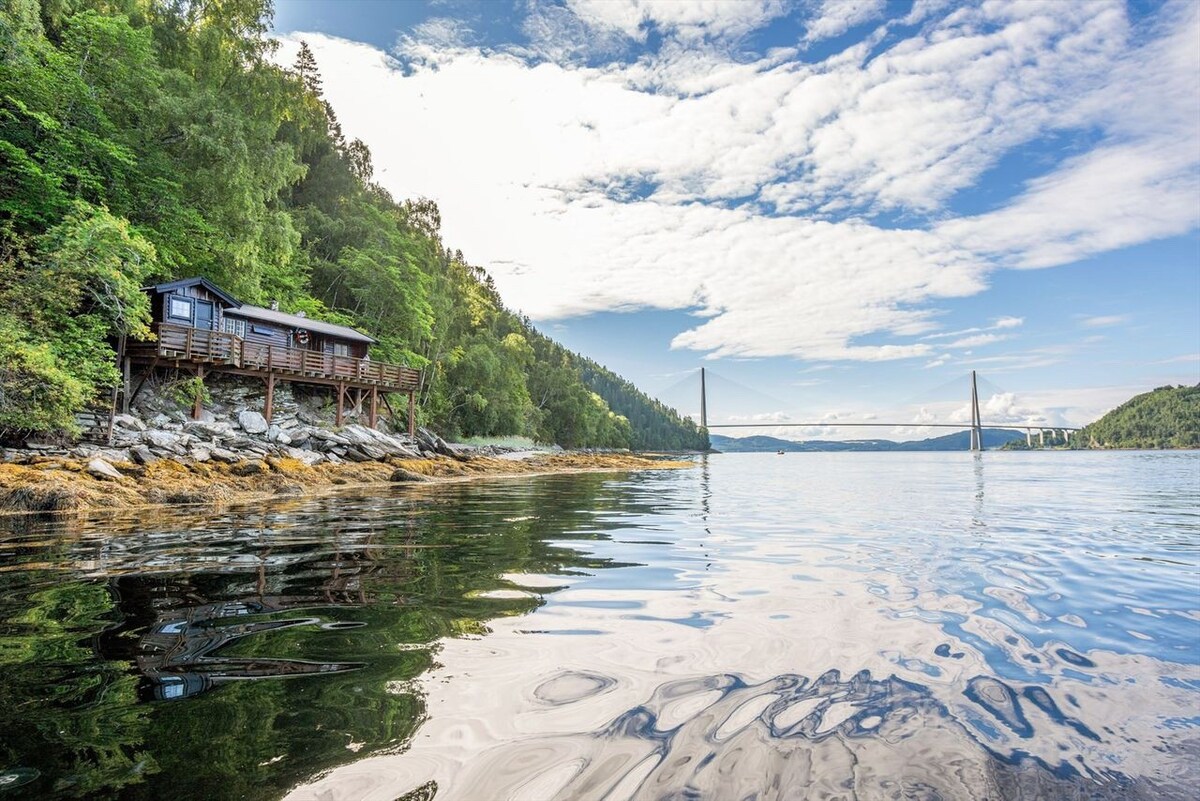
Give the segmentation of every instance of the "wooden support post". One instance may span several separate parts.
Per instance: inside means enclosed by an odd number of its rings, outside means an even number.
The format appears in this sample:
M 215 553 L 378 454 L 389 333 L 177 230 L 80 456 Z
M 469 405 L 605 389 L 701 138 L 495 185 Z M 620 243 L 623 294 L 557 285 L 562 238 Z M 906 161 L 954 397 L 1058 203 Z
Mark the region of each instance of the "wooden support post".
M 266 395 L 264 413 L 264 417 L 267 423 L 271 423 L 273 411 L 273 398 L 276 378 L 273 373 L 268 373 L 266 381 Z
M 195 394 L 192 415 L 192 420 L 200 420 L 203 412 L 203 390 L 204 392 L 203 381 L 206 371 L 203 366 L 196 367 L 196 375 L 199 381 Z
M 337 401 L 336 406 L 336 418 L 335 425 L 340 427 L 343 423 L 344 409 L 344 385 L 339 382 L 336 386 Z
M 360 386 L 356 390 L 355 414 L 361 417 L 362 412 L 363 390 Z
M 122 370 L 123 379 L 122 384 L 122 414 L 129 414 L 130 410 L 131 374 L 131 359 L 127 356 L 123 359 Z
M 415 436 L 415 394 L 411 390 L 408 394 L 408 435 L 411 437 Z
M 369 424 L 371 428 L 375 428 L 377 425 L 378 413 L 378 387 L 372 387 L 370 397 L 369 420 Z

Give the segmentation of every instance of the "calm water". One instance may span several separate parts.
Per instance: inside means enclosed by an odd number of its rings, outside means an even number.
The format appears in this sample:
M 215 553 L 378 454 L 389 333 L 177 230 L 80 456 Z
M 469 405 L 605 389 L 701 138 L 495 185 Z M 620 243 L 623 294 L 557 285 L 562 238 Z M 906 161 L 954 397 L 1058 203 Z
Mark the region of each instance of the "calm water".
M 1200 453 L 870 454 L 715 455 L 688 471 L 579 475 L 399 488 L 377 497 L 346 496 L 230 510 L 72 524 L 0 522 L 0 561 L 0 800 L 11 798 L 530 801 L 534 799 L 1016 799 L 1194 798 L 1200 779 Z

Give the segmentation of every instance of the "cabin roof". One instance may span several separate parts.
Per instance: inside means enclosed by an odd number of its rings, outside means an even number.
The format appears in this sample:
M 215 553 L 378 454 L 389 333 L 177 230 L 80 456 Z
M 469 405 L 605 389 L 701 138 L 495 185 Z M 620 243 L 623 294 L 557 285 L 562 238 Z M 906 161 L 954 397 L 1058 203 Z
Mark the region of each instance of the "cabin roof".
M 376 339 L 354 329 L 302 316 L 247 304 L 242 304 L 235 308 L 227 310 L 227 314 L 287 327 L 306 330 L 312 332 L 358 342 L 375 343 Z
M 146 288 L 161 294 L 184 288 L 200 285 L 229 305 L 239 307 L 243 304 L 234 297 L 218 287 L 206 278 L 200 277 L 193 277 L 155 285 Z

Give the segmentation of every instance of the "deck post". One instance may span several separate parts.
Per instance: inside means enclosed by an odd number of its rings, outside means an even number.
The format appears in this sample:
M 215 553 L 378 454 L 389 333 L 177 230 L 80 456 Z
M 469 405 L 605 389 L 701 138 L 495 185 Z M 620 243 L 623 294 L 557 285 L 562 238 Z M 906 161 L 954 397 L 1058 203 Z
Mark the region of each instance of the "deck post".
M 200 420 L 203 412 L 203 381 L 206 371 L 203 366 L 199 366 L 195 369 L 199 384 L 196 389 L 192 412 L 192 420 Z
M 264 413 L 264 417 L 267 423 L 271 423 L 273 411 L 273 398 L 276 379 L 273 372 L 269 372 L 266 381 L 266 393 Z
M 129 414 L 130 410 L 131 374 L 131 357 L 125 356 L 122 361 L 122 373 L 123 377 L 122 386 L 122 414 Z M 121 350 L 124 350 L 123 344 Z
M 191 361 L 192 355 L 192 348 L 194 329 L 188 326 L 185 333 L 185 343 L 184 358 Z
M 370 396 L 369 419 L 369 424 L 371 428 L 375 428 L 377 425 L 378 411 L 378 387 L 372 387 Z
M 336 418 L 335 425 L 340 427 L 343 423 L 344 409 L 344 392 L 345 390 L 343 382 L 339 382 L 336 386 L 337 401 L 336 406 Z
M 408 394 L 408 433 L 409 437 L 415 437 L 415 396 L 414 392 L 410 390 Z

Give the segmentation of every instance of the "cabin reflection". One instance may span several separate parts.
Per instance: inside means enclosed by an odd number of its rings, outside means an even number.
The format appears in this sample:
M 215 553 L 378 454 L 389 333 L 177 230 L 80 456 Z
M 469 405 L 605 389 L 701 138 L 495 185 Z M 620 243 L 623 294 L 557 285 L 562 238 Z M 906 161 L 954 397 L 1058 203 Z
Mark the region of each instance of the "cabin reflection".
M 170 610 L 159 615 L 139 642 L 136 663 L 145 680 L 138 691 L 147 700 L 176 700 L 197 695 L 227 682 L 317 675 L 350 671 L 362 667 L 364 663 L 310 661 L 299 659 L 262 657 L 246 658 L 222 657 L 218 652 L 249 636 L 302 626 L 355 627 L 358 623 L 323 623 L 320 617 L 298 617 L 281 620 L 251 620 L 247 618 L 308 607 L 312 598 L 270 597 L 255 601 L 228 601 Z
M 219 559 L 220 571 L 195 571 L 184 557 L 172 571 L 159 562 L 150 573 L 142 563 L 137 571 L 109 577 L 109 587 L 121 609 L 123 622 L 100 636 L 97 648 L 103 657 L 129 660 L 142 675 L 138 694 L 145 700 L 177 700 L 196 696 L 229 682 L 308 677 L 353 671 L 365 667 L 365 662 L 326 661 L 266 656 L 229 656 L 224 653 L 251 637 L 307 626 L 315 631 L 359 628 L 366 623 L 342 619 L 342 611 L 380 603 L 364 586 L 364 577 L 382 570 L 392 580 L 411 569 L 408 559 L 392 560 L 385 569 L 372 555 L 373 536 L 343 539 L 338 532 L 332 539 L 334 548 L 323 552 L 306 548 L 264 546 L 250 557 L 256 564 Z M 412 556 L 403 546 L 397 551 Z

